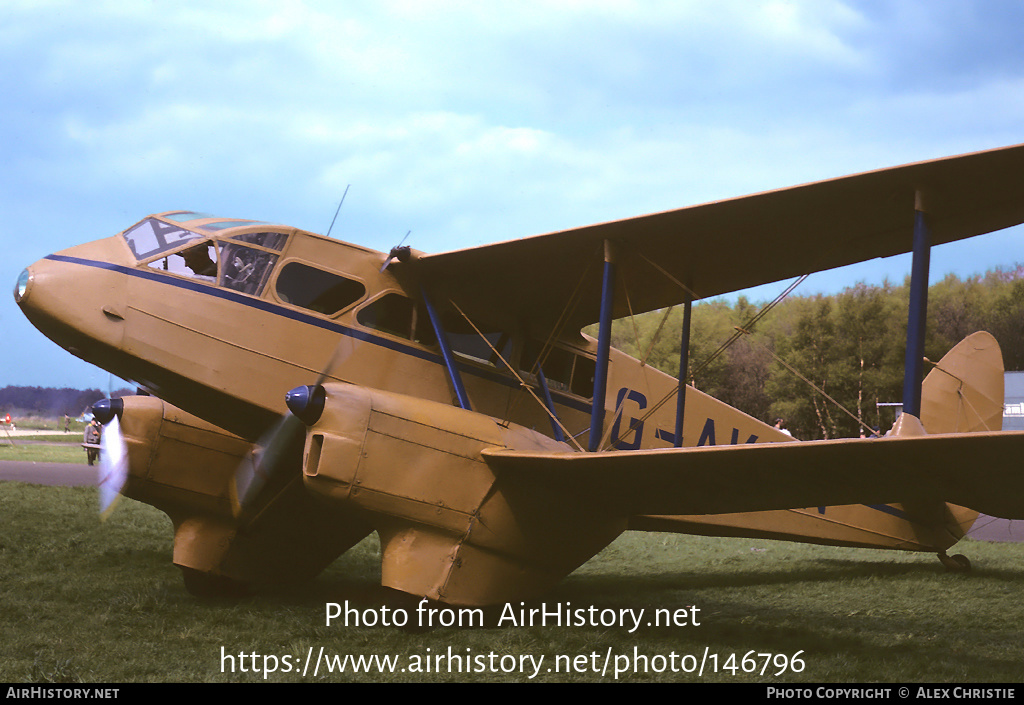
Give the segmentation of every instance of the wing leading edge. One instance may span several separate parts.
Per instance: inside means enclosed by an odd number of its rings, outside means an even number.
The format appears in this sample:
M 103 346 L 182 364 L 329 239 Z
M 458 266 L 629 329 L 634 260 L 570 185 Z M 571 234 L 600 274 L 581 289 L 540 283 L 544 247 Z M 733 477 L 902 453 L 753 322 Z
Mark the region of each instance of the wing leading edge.
M 616 295 L 615 318 L 681 303 L 686 297 L 680 283 L 703 298 L 874 258 L 904 253 L 911 250 L 915 203 L 922 203 L 931 220 L 932 244 L 943 244 L 1024 223 L 1024 144 L 1010 147 L 900 166 L 675 210 L 451 252 L 419 256 L 414 267 L 437 299 L 451 298 L 473 318 L 512 325 L 528 322 L 536 334 L 548 334 L 560 320 L 563 331 L 574 332 L 597 320 L 604 240 L 619 244 L 619 279 L 627 289 L 628 297 Z
M 948 502 L 1007 519 L 1024 519 L 1024 474 L 1015 468 L 1024 450 L 1024 432 L 941 434 L 868 440 L 858 439 L 591 453 L 553 453 L 492 450 L 483 452 L 488 465 L 511 480 L 525 479 L 537 487 L 570 494 L 629 515 L 695 515 L 856 504 L 876 505 L 922 500 Z

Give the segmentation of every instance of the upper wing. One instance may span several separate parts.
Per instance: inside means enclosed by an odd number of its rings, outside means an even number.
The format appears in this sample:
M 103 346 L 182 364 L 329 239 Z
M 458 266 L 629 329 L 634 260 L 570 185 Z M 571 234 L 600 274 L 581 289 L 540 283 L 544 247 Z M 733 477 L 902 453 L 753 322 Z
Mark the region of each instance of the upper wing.
M 662 514 L 675 515 L 714 514 L 849 504 L 885 504 L 925 500 L 953 503 L 998 517 L 1024 520 L 1024 472 L 1019 471 L 1019 459 L 1024 451 L 1024 432 L 949 434 L 867 440 L 856 439 L 596 453 L 552 453 L 494 450 L 483 452 L 488 465 L 511 479 L 527 480 L 534 491 L 559 490 L 630 515 Z
M 983 234 L 1024 222 L 1024 145 L 917 163 L 639 217 L 462 250 L 421 256 L 414 265 L 438 302 L 450 297 L 472 318 L 507 326 L 529 324 L 536 335 L 549 334 L 565 310 L 562 330 L 574 332 L 598 319 L 604 239 L 618 243 L 620 285 L 626 285 L 628 297 L 616 294 L 615 318 L 681 303 L 685 297 L 679 281 L 702 298 L 866 260 L 907 252 L 911 250 L 916 192 L 922 191 L 931 220 L 933 245 Z

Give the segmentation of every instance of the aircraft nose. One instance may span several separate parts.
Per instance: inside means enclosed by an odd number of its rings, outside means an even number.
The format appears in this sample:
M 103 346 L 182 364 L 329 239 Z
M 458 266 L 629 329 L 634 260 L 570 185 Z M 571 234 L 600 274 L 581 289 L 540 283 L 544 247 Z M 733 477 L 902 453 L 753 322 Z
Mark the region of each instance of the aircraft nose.
M 38 260 L 20 273 L 14 288 L 14 296 L 20 310 L 38 330 L 62 347 L 78 357 L 102 367 L 105 359 L 119 350 L 124 334 L 124 312 L 125 291 L 124 276 L 103 262 L 58 254 Z
M 17 280 L 14 290 L 14 295 L 16 303 L 21 303 L 26 300 L 30 290 L 33 279 L 31 268 L 27 268 L 22 271 Z

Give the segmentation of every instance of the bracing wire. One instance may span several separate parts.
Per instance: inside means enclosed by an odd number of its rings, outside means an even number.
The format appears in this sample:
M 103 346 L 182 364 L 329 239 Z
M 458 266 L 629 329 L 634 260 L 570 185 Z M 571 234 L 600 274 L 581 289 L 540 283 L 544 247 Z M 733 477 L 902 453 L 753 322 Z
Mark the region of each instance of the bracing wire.
M 690 374 L 691 379 L 720 355 L 742 336 L 749 333 L 753 326 L 782 301 L 809 276 L 805 274 L 799 277 L 771 302 L 763 307 L 742 327 L 736 327 L 736 332 Z M 679 387 L 675 386 L 669 393 L 665 395 L 655 404 L 639 419 L 634 419 L 626 435 L 645 421 L 665 404 L 679 393 Z

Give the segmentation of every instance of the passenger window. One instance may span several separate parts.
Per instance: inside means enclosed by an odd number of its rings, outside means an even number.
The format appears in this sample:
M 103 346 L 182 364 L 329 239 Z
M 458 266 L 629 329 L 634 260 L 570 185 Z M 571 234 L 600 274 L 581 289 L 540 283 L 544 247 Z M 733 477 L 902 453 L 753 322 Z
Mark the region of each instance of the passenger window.
M 357 321 L 366 327 L 411 340 L 429 346 L 435 346 L 437 342 L 427 314 L 422 304 L 416 304 L 408 297 L 395 293 L 389 293 L 368 304 L 357 313 Z
M 538 360 L 550 388 L 558 391 L 569 392 L 584 398 L 593 398 L 593 382 L 596 365 L 593 359 L 559 347 L 549 347 L 545 353 L 543 343 L 531 339 L 526 345 L 523 360 L 523 371 L 535 375 L 537 374 Z
M 543 369 L 544 375 L 550 388 L 560 391 L 568 391 L 570 387 L 574 356 L 569 352 L 563 349 L 555 347 L 549 347 L 545 352 L 541 343 L 531 340 L 527 344 L 523 360 L 525 370 L 532 374 L 536 375 L 539 366 Z
M 277 255 L 264 251 L 233 244 L 225 244 L 222 253 L 222 265 L 220 275 L 220 285 L 246 294 L 259 295 L 267 279 L 277 260 Z
M 485 332 L 481 329 L 481 333 L 474 331 L 468 332 L 448 333 L 449 344 L 455 353 L 474 361 L 502 369 L 507 369 L 501 360 L 508 362 L 511 358 L 513 348 L 511 335 L 500 331 Z
M 217 251 L 213 242 L 205 241 L 178 252 L 173 253 L 149 263 L 149 267 L 158 270 L 210 282 L 215 282 L 217 273 Z
M 316 268 L 296 262 L 289 262 L 283 268 L 276 281 L 276 294 L 284 301 L 326 315 L 333 315 L 355 303 L 365 295 L 365 288 L 362 283 Z
M 579 396 L 589 399 L 593 397 L 593 390 L 596 367 L 596 363 L 594 359 L 581 355 L 576 355 L 571 385 L 571 392 Z

